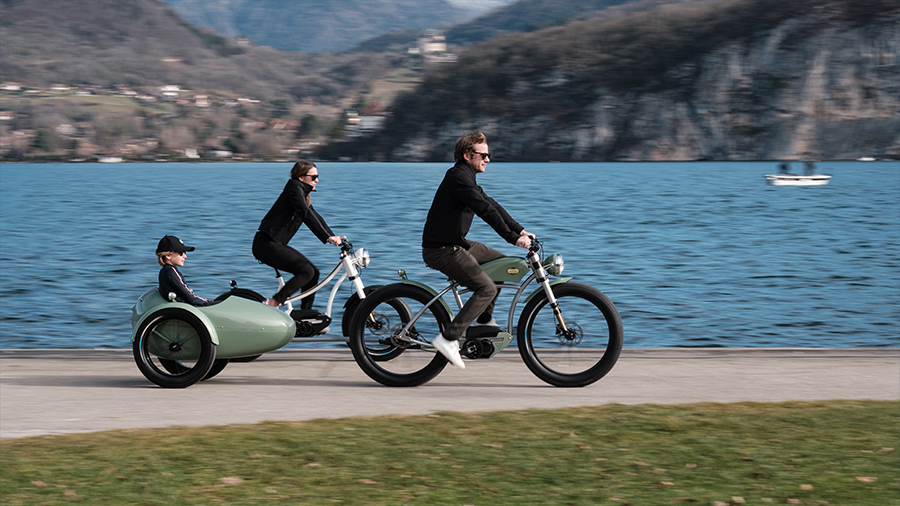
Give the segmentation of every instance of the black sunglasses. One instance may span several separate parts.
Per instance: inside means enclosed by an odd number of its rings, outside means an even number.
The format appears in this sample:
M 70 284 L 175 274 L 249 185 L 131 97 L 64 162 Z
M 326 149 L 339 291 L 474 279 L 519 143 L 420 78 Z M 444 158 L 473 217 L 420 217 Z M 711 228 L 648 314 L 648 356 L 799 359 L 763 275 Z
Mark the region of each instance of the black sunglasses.
M 318 174 L 305 174 L 304 177 L 309 177 L 313 179 L 311 180 L 318 180 L 319 178 Z
M 479 155 L 483 158 L 481 159 L 491 159 L 492 157 L 491 153 L 482 153 L 475 151 L 473 151 L 474 154 Z

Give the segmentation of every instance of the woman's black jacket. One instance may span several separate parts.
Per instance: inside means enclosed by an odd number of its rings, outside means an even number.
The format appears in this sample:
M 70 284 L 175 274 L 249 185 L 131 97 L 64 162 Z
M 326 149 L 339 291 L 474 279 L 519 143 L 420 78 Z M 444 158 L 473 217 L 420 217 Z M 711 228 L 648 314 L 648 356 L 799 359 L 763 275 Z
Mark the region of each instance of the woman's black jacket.
M 311 186 L 297 179 L 289 179 L 282 192 L 261 222 L 258 231 L 270 237 L 275 242 L 282 245 L 287 245 L 302 224 L 306 223 L 308 227 L 323 244 L 328 238 L 335 235 L 322 218 L 311 205 L 307 205 L 306 197 L 312 189 Z

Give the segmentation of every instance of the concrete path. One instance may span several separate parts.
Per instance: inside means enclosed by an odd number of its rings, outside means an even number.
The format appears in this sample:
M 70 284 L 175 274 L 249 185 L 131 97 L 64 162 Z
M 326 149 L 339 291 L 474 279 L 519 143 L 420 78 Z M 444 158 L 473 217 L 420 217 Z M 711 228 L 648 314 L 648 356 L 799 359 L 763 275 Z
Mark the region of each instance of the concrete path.
M 393 414 L 425 414 L 441 411 L 467 412 L 619 404 L 719 402 L 854 399 L 900 400 L 900 349 L 716 349 L 626 349 L 611 374 L 593 385 L 575 389 L 554 388 L 532 376 L 515 351 L 506 351 L 489 361 L 469 361 L 465 371 L 448 366 L 434 381 L 417 388 L 386 388 L 369 379 L 355 364 L 349 351 L 282 350 L 268 354 L 253 362 L 229 364 L 219 376 L 185 389 L 161 389 L 142 377 L 129 350 L 0 350 L 0 438 L 137 428 L 219 425 L 277 420 L 298 420 Z

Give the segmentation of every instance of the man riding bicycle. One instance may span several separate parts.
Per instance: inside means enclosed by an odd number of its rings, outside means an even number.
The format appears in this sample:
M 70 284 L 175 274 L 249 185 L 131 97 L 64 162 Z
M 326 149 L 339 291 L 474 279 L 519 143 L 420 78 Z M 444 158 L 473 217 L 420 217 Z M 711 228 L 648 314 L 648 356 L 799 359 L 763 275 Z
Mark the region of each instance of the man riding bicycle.
M 449 169 L 435 194 L 423 231 L 423 259 L 428 267 L 439 271 L 472 291 L 472 295 L 444 332 L 434 338 L 432 345 L 456 367 L 466 368 L 459 351 L 459 340 L 474 321 L 484 325 L 495 325 L 492 316 L 493 304 L 499 290 L 480 265 L 506 255 L 479 242 L 466 240 L 473 218 L 476 214 L 509 243 L 525 248 L 531 246 L 532 235 L 510 216 L 506 210 L 484 192 L 476 182 L 476 175 L 485 171 L 490 159 L 486 137 L 480 132 L 475 132 L 460 139 L 454 149 L 455 165 Z

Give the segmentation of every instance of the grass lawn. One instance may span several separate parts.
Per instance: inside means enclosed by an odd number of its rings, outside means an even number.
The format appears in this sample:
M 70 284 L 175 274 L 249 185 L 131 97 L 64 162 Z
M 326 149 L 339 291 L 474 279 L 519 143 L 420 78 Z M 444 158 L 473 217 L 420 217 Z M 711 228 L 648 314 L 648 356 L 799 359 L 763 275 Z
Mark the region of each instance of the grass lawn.
M 862 505 L 900 505 L 900 402 L 874 401 L 605 406 L 552 410 L 533 410 L 474 414 L 446 412 L 428 416 L 401 416 L 267 423 L 216 427 L 133 430 L 1 440 L 0 445 L 0 504 L 9 505 L 245 505 L 268 504 L 562 505 L 771 504 Z

